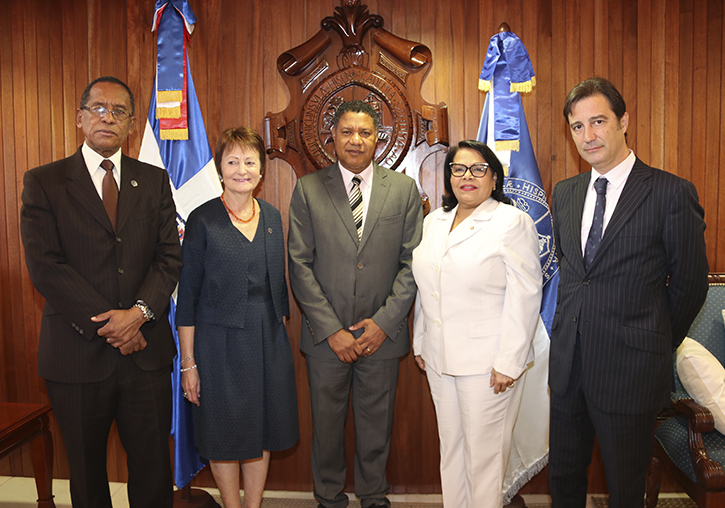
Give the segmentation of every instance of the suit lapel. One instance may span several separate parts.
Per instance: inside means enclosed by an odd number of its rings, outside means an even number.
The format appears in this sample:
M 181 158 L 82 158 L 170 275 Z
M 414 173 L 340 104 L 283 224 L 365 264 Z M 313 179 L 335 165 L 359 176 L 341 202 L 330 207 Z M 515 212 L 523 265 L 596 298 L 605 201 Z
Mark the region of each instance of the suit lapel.
M 103 227 L 112 232 L 113 228 L 106 212 L 101 198 L 92 181 L 84 159 L 80 149 L 69 160 L 66 170 L 65 175 L 69 182 L 67 189 L 68 193 L 84 207 L 92 217 L 94 217 Z
M 479 232 L 483 223 L 488 222 L 499 205 L 499 202 L 492 198 L 488 198 L 484 203 L 480 204 L 468 218 L 462 222 L 452 231 L 448 235 L 447 241 L 444 239 L 443 243 L 445 246 L 443 253 L 457 244 L 463 242 Z M 456 209 L 452 211 L 451 215 L 455 217 Z M 450 231 L 450 226 L 453 220 L 452 218 L 448 226 Z
M 606 228 L 601 244 L 592 262 L 592 268 L 615 240 L 622 229 L 649 194 L 651 191 L 651 186 L 645 181 L 652 175 L 652 170 L 637 159 L 637 160 L 626 182 L 609 223 Z
M 359 248 L 362 249 L 370 235 L 381 213 L 385 203 L 390 189 L 390 185 L 387 179 L 388 175 L 387 170 L 374 163 L 373 168 L 374 176 L 370 196 L 370 201 L 364 223 L 363 235 L 361 239 Z
M 456 208 L 446 213 L 441 213 L 436 219 L 436 224 L 434 225 L 433 232 L 435 255 L 437 261 L 439 264 L 448 248 L 449 237 L 451 228 L 455 215 L 457 209 Z
M 357 229 L 354 223 L 347 192 L 337 163 L 331 166 L 324 177 L 324 182 L 330 199 L 340 218 L 351 237 L 357 245 L 358 242 Z
M 569 222 L 571 225 L 571 232 L 570 232 L 576 255 L 580 262 L 582 270 L 584 270 L 584 263 L 581 242 L 582 214 L 588 186 L 591 178 L 591 173 L 589 172 L 580 176 L 573 186 L 571 196 L 571 202 L 569 212 L 573 218 Z
M 118 204 L 117 231 L 121 231 L 123 227 L 128 220 L 135 208 L 140 196 L 140 194 L 143 190 L 142 186 L 143 182 L 142 175 L 138 162 L 122 154 L 121 183 Z

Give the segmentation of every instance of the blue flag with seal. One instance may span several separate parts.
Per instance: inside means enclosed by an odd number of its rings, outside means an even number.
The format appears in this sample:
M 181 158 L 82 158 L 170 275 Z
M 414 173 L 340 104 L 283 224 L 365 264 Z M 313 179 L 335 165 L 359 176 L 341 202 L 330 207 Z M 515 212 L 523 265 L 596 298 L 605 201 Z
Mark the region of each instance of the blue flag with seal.
M 171 36 L 181 37 L 179 26 L 184 27 L 183 36 L 185 40 L 193 29 L 195 18 L 186 0 L 158 0 L 154 17 L 154 28 L 158 28 L 158 47 L 157 72 L 139 157 L 140 160 L 166 169 L 169 175 L 177 211 L 177 225 L 182 244 L 186 220 L 193 209 L 207 201 L 220 195 L 222 190 L 215 168 L 189 66 L 185 41 L 170 41 Z M 187 485 L 207 463 L 197 453 L 194 441 L 191 405 L 184 399 L 181 384 L 180 359 L 178 354 L 174 361 L 172 374 L 173 406 L 171 435 L 174 439 L 175 484 L 180 489 Z M 168 83 L 173 83 L 181 94 L 167 99 L 179 99 L 176 104 L 159 104 L 157 100 L 172 88 Z M 169 316 L 178 352 L 179 346 L 175 325 L 175 294 L 170 304 Z M 177 131 L 181 128 L 188 130 L 188 135 L 169 137 L 162 134 L 164 125 Z M 166 83 L 167 90 L 159 90 L 159 83 Z M 173 109 L 175 113 L 169 114 L 168 109 Z M 173 124 L 167 122 L 183 122 Z
M 488 145 L 496 154 L 504 167 L 504 191 L 515 206 L 530 215 L 536 225 L 539 237 L 539 251 L 543 279 L 541 315 L 533 340 L 535 357 L 534 364 L 527 371 L 519 416 L 513 432 L 511 455 L 504 482 L 504 504 L 508 503 L 518 490 L 548 463 L 549 399 L 547 388 L 548 376 L 549 339 L 556 304 L 559 274 L 553 239 L 553 222 L 530 137 L 520 95 L 521 92 L 531 92 L 535 83 L 534 71 L 525 47 L 519 38 L 510 31 L 496 33 L 491 39 L 479 81 L 479 89 L 487 92 L 477 138 Z

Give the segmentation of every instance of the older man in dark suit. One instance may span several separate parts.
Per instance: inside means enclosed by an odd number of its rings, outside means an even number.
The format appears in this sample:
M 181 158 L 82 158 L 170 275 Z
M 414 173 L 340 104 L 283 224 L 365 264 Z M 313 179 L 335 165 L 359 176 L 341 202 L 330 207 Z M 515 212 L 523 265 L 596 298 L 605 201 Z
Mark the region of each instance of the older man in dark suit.
M 411 270 L 412 252 L 421 239 L 423 213 L 419 194 L 413 179 L 380 166 L 373 162 L 378 136 L 378 116 L 370 104 L 350 100 L 337 108 L 332 131 L 338 162 L 298 180 L 290 205 L 289 250 L 290 283 L 304 314 L 301 336 L 301 349 L 306 354 L 313 421 L 312 465 L 316 496 L 323 508 L 344 508 L 349 502 L 343 491 L 346 479 L 344 430 L 351 387 L 356 436 L 355 457 L 355 490 L 363 508 L 388 507 L 386 471 L 391 437 L 399 360 L 410 348 L 407 317 L 415 297 L 415 285 Z
M 173 506 L 173 490 L 168 444 L 171 416 L 170 366 L 176 351 L 167 316 L 169 297 L 177 283 L 181 262 L 175 210 L 167 172 L 123 155 L 120 147 L 135 127 L 133 95 L 127 85 L 114 77 L 102 77 L 90 83 L 82 95 L 76 121 L 86 140 L 73 156 L 28 171 L 25 175 L 21 215 L 21 228 L 28 270 L 36 289 L 46 300 L 42 319 L 38 359 L 38 374 L 45 379 L 46 388 L 64 440 L 70 471 L 72 505 L 76 508 L 111 508 L 106 468 L 106 449 L 110 427 L 115 419 L 128 459 L 128 494 L 131 508 Z
M 566 99 L 564 114 L 581 157 L 591 165 L 593 170 L 561 182 L 554 189 L 552 200 L 555 240 L 561 274 L 556 312 L 552 328 L 550 360 L 551 417 L 549 474 L 553 507 L 585 507 L 588 474 L 595 434 L 601 448 L 611 508 L 642 507 L 656 414 L 667 405 L 673 377 L 672 353 L 681 342 L 706 297 L 708 268 L 704 238 L 704 214 L 693 183 L 666 172 L 647 166 L 628 149 L 625 135 L 630 121 L 623 98 L 608 80 L 592 77 L 574 87 Z

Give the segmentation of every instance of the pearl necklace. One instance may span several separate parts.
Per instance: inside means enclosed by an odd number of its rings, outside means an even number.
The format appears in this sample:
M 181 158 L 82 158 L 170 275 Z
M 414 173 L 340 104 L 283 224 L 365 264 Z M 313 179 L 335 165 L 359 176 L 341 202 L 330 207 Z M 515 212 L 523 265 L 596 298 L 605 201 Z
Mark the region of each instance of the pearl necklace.
M 256 214 L 256 208 L 254 202 L 254 198 L 252 198 L 252 214 L 249 218 L 245 220 L 237 216 L 227 204 L 224 198 L 223 193 L 221 196 L 221 200 L 228 213 L 232 215 L 232 216 L 237 222 L 245 224 L 251 222 L 254 218 Z

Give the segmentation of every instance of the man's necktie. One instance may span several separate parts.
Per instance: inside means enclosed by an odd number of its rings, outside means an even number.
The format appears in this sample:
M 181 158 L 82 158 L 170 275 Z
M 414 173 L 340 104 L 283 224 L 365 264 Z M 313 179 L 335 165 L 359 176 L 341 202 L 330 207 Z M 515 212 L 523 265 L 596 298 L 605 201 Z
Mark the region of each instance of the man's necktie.
M 101 167 L 106 171 L 102 183 L 102 196 L 104 207 L 108 215 L 114 230 L 116 230 L 117 210 L 118 197 L 119 193 L 117 184 L 113 175 L 114 163 L 107 159 L 104 159 L 101 163 Z
M 349 200 L 353 216 L 357 231 L 358 239 L 360 240 L 362 236 L 363 214 L 363 199 L 360 187 L 361 179 L 356 175 L 352 180 L 353 186 L 349 196 Z
M 600 245 L 603 234 L 604 216 L 606 205 L 606 191 L 608 180 L 603 177 L 599 177 L 594 183 L 594 187 L 597 194 L 592 224 L 589 233 L 586 245 L 584 257 L 585 267 L 588 269 L 591 264 Z

